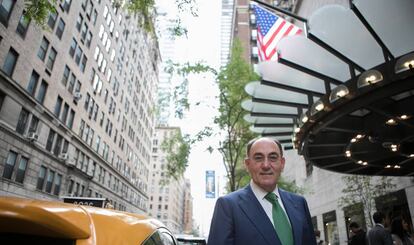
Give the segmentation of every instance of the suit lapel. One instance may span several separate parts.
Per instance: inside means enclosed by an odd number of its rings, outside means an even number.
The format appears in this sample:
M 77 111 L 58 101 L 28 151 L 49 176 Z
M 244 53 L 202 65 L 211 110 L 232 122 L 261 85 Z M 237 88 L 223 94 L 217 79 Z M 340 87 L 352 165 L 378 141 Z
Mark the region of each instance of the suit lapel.
M 279 192 L 285 209 L 291 224 L 294 238 L 294 244 L 300 244 L 301 239 L 303 230 L 302 227 L 303 221 L 300 219 L 302 219 L 304 214 L 303 214 L 299 212 L 298 203 L 294 202 L 293 201 L 290 194 L 286 192 L 283 190 L 279 189 Z
M 239 200 L 239 205 L 242 210 L 252 223 L 257 230 L 264 238 L 268 244 L 275 245 L 281 245 L 280 241 L 276 234 L 275 230 L 271 222 L 260 204 L 254 194 L 250 186 L 244 188 Z

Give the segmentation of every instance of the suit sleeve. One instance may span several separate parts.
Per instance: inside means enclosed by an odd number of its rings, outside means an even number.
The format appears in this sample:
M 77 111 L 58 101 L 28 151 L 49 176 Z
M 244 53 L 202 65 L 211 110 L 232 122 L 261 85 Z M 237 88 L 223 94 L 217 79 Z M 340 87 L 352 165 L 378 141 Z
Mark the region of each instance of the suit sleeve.
M 208 240 L 208 245 L 234 245 L 234 227 L 232 214 L 232 210 L 228 201 L 222 197 L 217 200 L 214 211 L 211 223 Z
M 303 204 L 305 212 L 304 215 L 306 216 L 304 217 L 306 222 L 305 226 L 305 231 L 303 234 L 303 239 L 302 244 L 311 245 L 316 245 L 316 238 L 314 232 L 314 228 L 312 222 L 310 212 L 306 201 L 303 197 Z

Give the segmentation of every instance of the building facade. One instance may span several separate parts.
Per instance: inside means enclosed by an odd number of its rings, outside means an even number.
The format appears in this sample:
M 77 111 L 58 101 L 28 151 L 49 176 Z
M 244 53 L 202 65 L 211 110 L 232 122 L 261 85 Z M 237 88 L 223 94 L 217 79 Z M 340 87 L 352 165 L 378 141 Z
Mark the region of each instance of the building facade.
M 44 29 L 23 17 L 24 1 L 8 0 L 0 3 L 0 176 L 0 195 L 11 195 L 32 198 L 58 200 L 63 196 L 103 197 L 108 199 L 116 209 L 146 214 L 148 207 L 148 185 L 151 142 L 155 121 L 153 113 L 155 89 L 157 84 L 159 53 L 156 39 L 139 27 L 137 15 L 130 15 L 107 0 L 57 1 L 54 12 L 49 15 Z
M 164 141 L 178 134 L 181 135 L 181 131 L 179 127 L 158 126 L 155 130 L 153 139 L 152 158 L 152 166 L 150 169 L 150 181 L 149 186 L 150 192 L 149 215 L 161 220 L 174 234 L 181 234 L 188 230 L 192 225 L 192 201 L 189 181 L 181 177 L 177 180 L 167 177 L 167 152 L 162 151 L 162 145 Z
M 340 205 L 339 201 L 344 195 L 343 191 L 346 186 L 342 178 L 345 174 L 328 171 L 313 167 L 305 162 L 302 156 L 298 155 L 296 150 L 285 148 L 286 164 L 283 175 L 289 180 L 293 181 L 298 185 L 304 187 L 306 191 L 305 195 L 311 212 L 314 228 L 320 230 L 322 239 L 331 244 L 347 244 L 350 235 L 348 226 L 351 221 L 358 221 L 364 229 L 369 229 L 370 222 L 366 212 L 361 208 L 356 210 L 351 207 L 344 207 Z M 375 198 L 375 205 L 374 209 L 383 211 L 390 217 L 401 215 L 414 221 L 414 181 L 412 177 L 392 177 L 392 182 L 395 186 L 388 194 Z M 238 37 L 244 45 L 245 59 L 254 66 L 258 62 L 257 57 L 255 18 L 252 9 L 248 7 L 249 1 L 238 0 L 235 4 L 236 14 L 234 28 L 234 37 Z M 304 18 L 309 18 L 315 10 L 328 4 L 338 4 L 347 7 L 349 6 L 349 1 L 334 0 L 304 1 L 263 1 L 292 12 Z M 301 28 L 303 23 L 284 17 Z M 374 182 L 381 179 L 373 177 Z M 283 17 L 281 13 L 276 14 Z
M 234 0 L 224 0 L 222 1 L 221 10 L 220 32 L 221 36 L 220 39 L 221 43 L 220 60 L 220 64 L 222 67 L 226 65 L 228 63 L 230 56 L 231 47 L 232 43 L 231 44 L 233 32 L 234 12 Z
M 192 234 L 196 227 L 194 227 L 193 216 L 193 198 L 191 192 L 191 184 L 188 178 L 185 180 L 184 197 L 184 213 L 183 220 L 184 224 L 183 225 L 183 233 L 186 234 Z

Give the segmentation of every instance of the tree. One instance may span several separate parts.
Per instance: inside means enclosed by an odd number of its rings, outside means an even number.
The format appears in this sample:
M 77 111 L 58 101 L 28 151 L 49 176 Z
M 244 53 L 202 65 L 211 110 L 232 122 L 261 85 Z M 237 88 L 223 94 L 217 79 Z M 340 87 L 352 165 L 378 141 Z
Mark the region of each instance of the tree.
M 211 146 L 206 147 L 209 152 L 216 150 L 221 153 L 226 171 L 227 182 L 227 191 L 231 192 L 245 186 L 251 180 L 244 166 L 244 160 L 246 156 L 245 147 L 248 141 L 257 136 L 257 135 L 250 130 L 250 124 L 244 120 L 245 111 L 241 106 L 242 101 L 249 97 L 244 90 L 245 85 L 251 81 L 258 79 L 258 75 L 254 73 L 250 64 L 245 61 L 242 55 L 243 51 L 240 41 L 236 39 L 232 48 L 231 57 L 230 61 L 219 73 L 211 67 L 200 62 L 193 64 L 187 63 L 183 64 L 179 64 L 169 61 L 166 71 L 171 77 L 176 75 L 180 76 L 182 81 L 179 85 L 175 87 L 171 95 L 161 98 L 157 105 L 162 106 L 164 101 L 172 101 L 175 106 L 175 116 L 181 119 L 185 111 L 189 109 L 189 104 L 187 99 L 188 87 L 189 82 L 188 77 L 190 74 L 211 73 L 216 76 L 216 82 L 220 91 L 219 98 L 219 115 L 214 119 L 214 123 L 218 126 L 219 131 L 213 132 L 213 128 L 207 127 L 197 135 L 199 141 L 204 137 L 213 135 L 216 137 L 224 138 L 219 142 L 219 147 L 215 149 Z M 289 182 L 281 178 L 278 185 L 287 190 L 299 193 L 305 192 L 293 182 Z
M 361 203 L 364 211 L 365 220 L 369 220 L 370 227 L 374 226 L 371 218 L 374 210 L 375 204 L 375 198 L 386 194 L 396 186 L 392 183 L 392 179 L 384 176 L 376 178 L 370 176 L 352 175 L 347 175 L 342 177 L 343 182 L 344 181 L 345 185 L 341 192 L 345 195 L 340 198 L 339 203 L 340 207 L 359 207 L 355 204 Z
M 125 8 L 129 14 L 138 14 L 139 16 L 137 24 L 149 33 L 154 33 L 155 0 L 132 0 L 128 1 L 122 0 L 113 0 L 113 5 L 118 8 Z M 25 9 L 25 17 L 31 20 L 34 20 L 35 23 L 44 28 L 46 27 L 47 18 L 50 12 L 56 12 L 55 6 L 57 2 L 56 0 L 24 0 L 25 4 L 24 11 Z M 194 0 L 174 0 L 179 12 L 190 12 L 193 16 L 197 16 L 198 11 Z M 177 17 L 177 19 L 171 20 L 174 25 L 170 30 L 173 36 L 179 36 L 186 35 L 187 31 L 185 27 L 184 28 L 180 17 Z
M 50 12 L 55 13 L 56 11 L 54 7 L 56 3 L 56 0 L 24 0 L 25 4 L 24 8 L 25 12 L 25 18 L 32 20 L 37 24 L 42 27 L 45 27 L 47 18 Z
M 245 145 L 257 135 L 250 130 L 250 124 L 243 119 L 246 112 L 241 106 L 242 101 L 249 97 L 244 90 L 246 84 L 259 78 L 257 74 L 253 71 L 251 65 L 244 60 L 242 46 L 240 40 L 235 38 L 231 52 L 231 57 L 229 63 L 218 73 L 217 81 L 220 92 L 219 97 L 219 114 L 214 121 L 223 133 L 223 140 L 220 141 L 218 151 L 221 153 L 227 176 L 228 184 L 228 191 L 234 191 L 241 187 L 242 180 L 248 175 L 244 167 L 245 149 Z
M 171 178 L 177 180 L 182 177 L 188 165 L 188 158 L 191 148 L 193 144 L 199 141 L 204 137 L 209 135 L 210 130 L 208 128 L 200 132 L 194 137 L 190 137 L 188 134 L 182 135 L 179 129 L 168 138 L 165 138 L 161 144 L 161 149 L 166 155 L 166 171 L 165 176 L 161 184 L 167 184 Z
M 188 135 L 182 136 L 180 131 L 178 129 L 171 137 L 164 139 L 161 145 L 161 150 L 166 153 L 166 177 L 167 177 L 164 181 L 168 180 L 170 177 L 178 180 L 183 174 L 185 170 L 188 165 L 188 157 L 190 150 L 190 143 L 188 137 Z

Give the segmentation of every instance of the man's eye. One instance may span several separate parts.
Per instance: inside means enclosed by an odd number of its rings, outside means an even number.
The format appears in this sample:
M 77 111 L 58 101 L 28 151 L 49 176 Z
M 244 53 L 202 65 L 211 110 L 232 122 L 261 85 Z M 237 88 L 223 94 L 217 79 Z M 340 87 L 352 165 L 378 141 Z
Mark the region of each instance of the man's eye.
M 270 161 L 275 162 L 278 160 L 278 156 L 270 156 L 269 159 Z
M 258 162 L 260 161 L 263 161 L 263 157 L 259 156 L 258 156 L 253 159 Z

